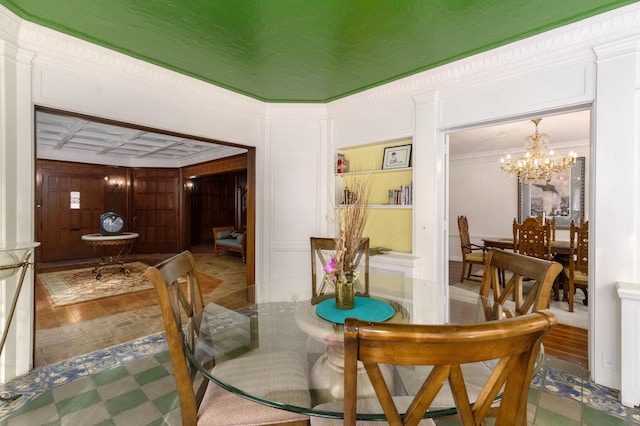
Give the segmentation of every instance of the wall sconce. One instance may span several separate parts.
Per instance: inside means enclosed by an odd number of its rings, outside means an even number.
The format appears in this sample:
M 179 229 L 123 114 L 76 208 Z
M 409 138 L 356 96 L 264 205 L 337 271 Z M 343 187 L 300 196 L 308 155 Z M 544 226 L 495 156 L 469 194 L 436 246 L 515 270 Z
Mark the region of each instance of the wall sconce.
M 117 191 L 123 186 L 123 182 L 119 180 L 113 179 L 109 179 L 109 177 L 108 176 L 104 176 L 104 180 L 106 181 L 108 185 L 113 191 Z
M 184 184 L 184 187 L 185 191 L 189 192 L 193 190 L 193 182 L 190 180 Z

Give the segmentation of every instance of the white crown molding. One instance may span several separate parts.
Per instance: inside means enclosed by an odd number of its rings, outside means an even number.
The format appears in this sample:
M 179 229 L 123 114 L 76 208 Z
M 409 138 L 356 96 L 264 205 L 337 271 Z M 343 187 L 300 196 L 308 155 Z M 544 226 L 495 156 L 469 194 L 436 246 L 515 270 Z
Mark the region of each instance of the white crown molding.
M 598 60 L 604 60 L 624 54 L 637 54 L 640 49 L 640 40 L 636 36 L 619 40 L 615 40 L 609 43 L 595 47 L 594 50 L 597 56 Z
M 226 108 L 234 108 L 258 114 L 263 114 L 264 103 L 244 95 L 239 94 L 223 88 L 155 65 L 85 41 L 27 21 L 21 21 L 18 41 L 20 47 L 36 52 L 35 64 L 49 65 L 65 69 L 79 68 L 85 73 L 87 69 L 95 71 L 95 75 L 104 78 L 110 74 L 114 75 L 114 79 L 139 87 L 140 82 L 152 82 L 162 87 L 163 91 L 172 90 L 183 95 L 187 92 L 204 99 L 211 99 L 224 104 Z M 0 17 L 6 17 L 3 13 Z
M 401 79 L 330 103 L 332 111 L 336 113 L 373 102 L 377 102 L 400 96 L 407 96 L 434 89 L 445 90 L 450 86 L 460 87 L 461 84 L 470 84 L 474 81 L 486 82 L 488 74 L 493 79 L 541 68 L 551 65 L 583 59 L 595 60 L 594 50 L 597 46 L 610 43 L 616 40 L 640 37 L 640 2 L 630 5 L 516 42 Z
M 0 38 L 11 42 L 17 44 L 20 27 L 23 20 L 12 13 L 2 6 L 0 6 Z
M 327 108 L 326 104 L 288 103 L 266 103 L 264 112 L 266 120 L 322 120 L 327 118 Z

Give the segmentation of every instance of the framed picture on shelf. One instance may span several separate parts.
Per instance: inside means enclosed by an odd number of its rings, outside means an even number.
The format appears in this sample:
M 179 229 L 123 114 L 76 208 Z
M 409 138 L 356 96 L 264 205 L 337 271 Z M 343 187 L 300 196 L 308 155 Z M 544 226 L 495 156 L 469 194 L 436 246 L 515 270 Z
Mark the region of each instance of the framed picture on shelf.
M 412 144 L 408 144 L 406 145 L 387 147 L 384 148 L 384 154 L 382 168 L 383 170 L 392 169 L 405 168 L 410 167 L 411 163 L 411 154 Z
M 569 229 L 572 220 L 577 226 L 584 219 L 585 197 L 585 157 L 579 157 L 574 166 L 570 169 L 554 175 L 547 183 L 525 183 L 519 180 L 518 185 L 518 219 L 521 224 L 527 217 L 536 217 L 545 215 L 549 220 L 556 219 L 556 229 Z

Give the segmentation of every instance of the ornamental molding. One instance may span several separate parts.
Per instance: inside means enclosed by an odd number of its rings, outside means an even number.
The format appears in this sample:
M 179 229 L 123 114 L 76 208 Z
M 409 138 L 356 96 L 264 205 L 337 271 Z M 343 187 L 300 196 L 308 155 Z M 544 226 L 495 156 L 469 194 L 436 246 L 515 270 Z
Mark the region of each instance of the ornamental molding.
M 607 44 L 623 39 L 640 39 L 640 3 L 630 5 L 513 43 L 394 81 L 330 103 L 332 112 L 339 112 L 375 102 L 382 102 L 394 97 L 403 96 L 413 96 L 423 92 L 438 90 L 442 91 L 504 78 L 518 74 L 522 74 L 568 62 L 595 62 L 595 50 L 599 46 Z
M 23 22 L 20 18 L 13 14 L 7 11 L 4 7 L 0 6 L 0 38 L 7 41 L 17 45 L 18 36 L 21 24 Z
M 205 102 L 215 99 L 215 103 L 223 104 L 227 108 L 234 107 L 243 111 L 250 112 L 258 115 L 262 113 L 264 103 L 221 87 L 155 65 L 56 31 L 30 22 L 25 21 L 21 24 L 19 41 L 20 46 L 37 52 L 34 65 L 41 64 L 69 70 L 75 70 L 85 75 L 88 68 L 100 79 L 108 79 L 110 74 L 120 83 L 140 88 L 141 82 L 147 85 L 151 82 L 161 87 L 163 92 L 171 89 L 184 96 L 185 92 L 199 96 L 201 101 Z
M 264 116 L 265 120 L 322 120 L 327 119 L 327 108 L 326 104 L 310 103 L 269 103 L 265 105 Z

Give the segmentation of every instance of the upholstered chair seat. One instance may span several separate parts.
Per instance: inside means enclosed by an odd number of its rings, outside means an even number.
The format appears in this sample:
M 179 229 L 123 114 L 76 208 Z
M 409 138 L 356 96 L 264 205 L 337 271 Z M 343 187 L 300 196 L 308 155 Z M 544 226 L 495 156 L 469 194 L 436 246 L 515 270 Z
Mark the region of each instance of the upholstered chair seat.
M 263 395 L 267 398 L 274 393 L 279 395 L 277 399 L 291 405 L 306 407 L 311 407 L 311 402 L 306 375 L 303 362 L 297 354 L 292 352 L 284 352 L 276 354 L 253 355 L 245 358 L 234 359 L 218 365 L 213 368 L 216 377 L 235 384 L 239 387 L 244 387 L 241 383 L 247 383 L 252 388 L 254 394 Z M 198 412 L 198 424 L 208 425 L 229 426 L 253 424 L 258 418 L 261 424 L 277 424 L 297 420 L 306 421 L 309 416 L 301 415 L 263 405 L 240 397 L 218 386 L 214 383 L 209 383 Z M 255 379 L 260 376 L 260 380 Z

